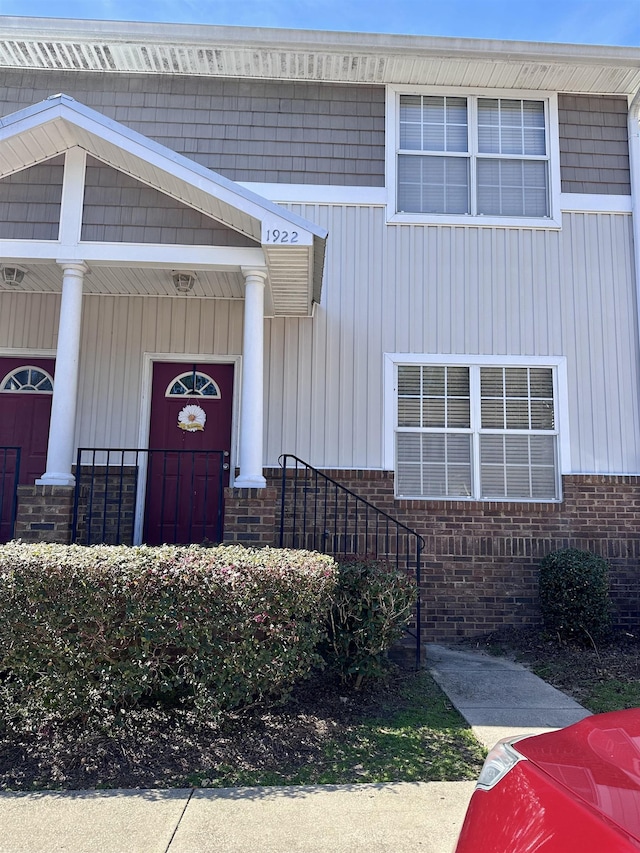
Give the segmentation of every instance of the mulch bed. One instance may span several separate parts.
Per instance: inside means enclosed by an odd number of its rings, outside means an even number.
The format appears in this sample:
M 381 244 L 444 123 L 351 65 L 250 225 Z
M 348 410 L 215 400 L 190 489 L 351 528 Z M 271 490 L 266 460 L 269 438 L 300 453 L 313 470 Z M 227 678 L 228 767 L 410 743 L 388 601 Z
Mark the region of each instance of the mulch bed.
M 51 724 L 37 731 L 0 737 L 0 790 L 66 789 L 187 787 L 193 784 L 217 785 L 220 771 L 243 771 L 283 772 L 318 760 L 327 739 L 343 732 L 352 724 L 372 713 L 383 704 L 390 709 L 399 692 L 402 680 L 412 676 L 397 669 L 387 679 L 355 692 L 335 681 L 319 675 L 299 685 L 285 705 L 267 710 L 258 709 L 228 718 L 222 725 L 198 722 L 190 712 L 154 708 L 135 710 L 122 714 L 118 720 L 91 726 L 83 722 Z

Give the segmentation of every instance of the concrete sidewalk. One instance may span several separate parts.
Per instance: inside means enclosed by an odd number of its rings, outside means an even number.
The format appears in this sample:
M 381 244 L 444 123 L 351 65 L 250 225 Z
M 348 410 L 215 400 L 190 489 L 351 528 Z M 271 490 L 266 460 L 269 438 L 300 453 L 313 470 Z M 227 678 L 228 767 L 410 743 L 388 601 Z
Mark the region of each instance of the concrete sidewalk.
M 471 727 L 477 739 L 489 749 L 501 738 L 550 731 L 577 722 L 590 714 L 583 706 L 539 678 L 519 664 L 479 652 L 471 652 L 428 643 L 427 648 L 427 666 L 436 681 Z
M 473 781 L 329 786 L 181 790 L 0 793 L 0 853 L 414 853 L 452 853 L 474 785 Z M 436 680 L 470 724 L 479 740 L 489 748 L 501 737 L 565 726 L 589 714 L 585 709 L 517 664 L 478 653 L 431 645 L 427 647 L 427 664 Z
M 55 792 L 0 794 L 0 852 L 5 853 L 404 853 L 410 851 L 425 853 L 452 853 L 474 782 L 436 782 L 205 790 Z

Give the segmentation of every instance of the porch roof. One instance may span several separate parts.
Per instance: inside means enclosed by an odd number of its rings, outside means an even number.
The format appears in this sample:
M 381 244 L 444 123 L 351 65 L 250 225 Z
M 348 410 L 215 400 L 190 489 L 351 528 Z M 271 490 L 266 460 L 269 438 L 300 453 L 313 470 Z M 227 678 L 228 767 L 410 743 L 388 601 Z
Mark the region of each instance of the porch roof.
M 109 244 L 81 241 L 79 232 L 71 242 L 67 236 L 54 241 L 0 240 L 0 259 L 25 262 L 31 259 L 42 264 L 59 258 L 84 260 L 93 267 L 186 267 L 197 269 L 228 271 L 241 266 L 264 265 L 269 273 L 267 303 L 275 315 L 308 315 L 313 302 L 320 302 L 326 231 L 321 228 L 187 158 L 99 113 L 62 93 L 0 119 L 0 179 L 78 147 L 91 156 L 255 241 L 256 249 L 232 249 L 225 247 Z M 282 235 L 295 233 L 295 243 L 281 243 Z

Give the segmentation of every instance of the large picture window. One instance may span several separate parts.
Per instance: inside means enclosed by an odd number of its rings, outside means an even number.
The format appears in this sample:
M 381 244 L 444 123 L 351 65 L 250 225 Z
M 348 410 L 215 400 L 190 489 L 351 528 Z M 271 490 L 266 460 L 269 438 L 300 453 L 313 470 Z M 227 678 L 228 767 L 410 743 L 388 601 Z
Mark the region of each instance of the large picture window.
M 545 366 L 448 365 L 410 363 L 396 365 L 395 448 L 396 493 L 398 497 L 504 500 L 559 500 L 558 434 L 554 368 Z
M 395 213 L 402 215 L 481 217 L 545 220 L 551 219 L 551 137 L 549 100 L 532 97 L 485 97 L 477 95 L 414 94 L 393 92 L 390 139 L 394 141 L 393 162 L 389 179 L 395 190 Z

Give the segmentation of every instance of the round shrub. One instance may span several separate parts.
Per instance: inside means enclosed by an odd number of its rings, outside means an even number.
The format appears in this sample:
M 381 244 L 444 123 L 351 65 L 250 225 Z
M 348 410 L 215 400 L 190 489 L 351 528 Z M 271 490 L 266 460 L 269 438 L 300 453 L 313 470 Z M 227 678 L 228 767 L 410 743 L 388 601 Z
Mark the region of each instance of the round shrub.
M 407 574 L 384 562 L 356 560 L 338 565 L 338 579 L 328 624 L 328 639 L 321 647 L 321 653 L 328 666 L 338 672 L 344 681 L 354 680 L 357 688 L 364 678 L 379 676 L 384 670 L 385 654 L 391 645 L 399 639 L 415 605 L 417 596 L 415 583 Z
M 605 640 L 611 631 L 612 615 L 609 594 L 609 567 L 604 559 L 592 553 L 571 548 L 552 552 L 543 559 L 540 566 L 539 587 L 540 604 L 545 628 L 563 641 L 572 640 L 594 643 Z
M 0 713 L 17 727 L 53 716 L 64 718 L 133 708 L 139 705 L 158 702 L 190 708 L 207 716 L 269 700 L 281 699 L 318 662 L 317 645 L 326 635 L 326 620 L 336 579 L 336 567 L 331 557 L 310 552 L 236 547 L 135 547 L 35 545 L 12 543 L 0 547 Z

